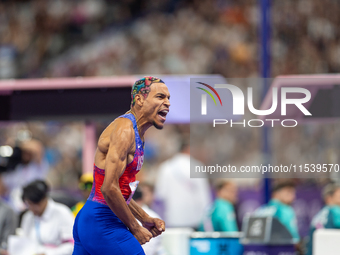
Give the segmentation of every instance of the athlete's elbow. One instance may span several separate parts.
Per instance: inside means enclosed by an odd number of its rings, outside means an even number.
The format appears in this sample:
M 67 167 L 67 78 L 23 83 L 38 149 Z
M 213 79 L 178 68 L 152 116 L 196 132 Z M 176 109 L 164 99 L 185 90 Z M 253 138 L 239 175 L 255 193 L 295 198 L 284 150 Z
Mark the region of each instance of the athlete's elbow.
M 103 194 L 104 198 L 106 198 L 110 196 L 111 195 L 115 195 L 115 194 L 119 189 L 118 190 L 116 186 L 111 184 L 112 185 L 103 185 L 101 188 L 101 193 Z
M 100 189 L 100 190 L 104 197 L 106 197 L 107 193 L 107 190 L 104 186 L 104 184 Z
M 103 194 L 104 198 L 106 198 L 110 192 L 110 189 L 108 185 L 103 185 L 101 188 L 101 193 Z

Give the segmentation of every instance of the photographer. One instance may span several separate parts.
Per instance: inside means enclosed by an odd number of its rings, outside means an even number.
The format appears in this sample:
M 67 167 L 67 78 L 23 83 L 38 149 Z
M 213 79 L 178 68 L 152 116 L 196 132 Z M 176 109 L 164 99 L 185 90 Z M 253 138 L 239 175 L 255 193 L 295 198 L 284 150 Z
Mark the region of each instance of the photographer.
M 25 209 L 23 202 L 21 201 L 22 187 L 35 180 L 39 179 L 43 179 L 46 177 L 49 167 L 47 162 L 44 158 L 44 148 L 41 142 L 35 139 L 31 139 L 22 143 L 18 148 L 14 159 L 9 159 L 9 165 L 5 167 L 6 171 L 1 174 L 1 182 L 3 193 L 2 195 L 8 200 L 10 205 L 15 211 L 19 212 Z

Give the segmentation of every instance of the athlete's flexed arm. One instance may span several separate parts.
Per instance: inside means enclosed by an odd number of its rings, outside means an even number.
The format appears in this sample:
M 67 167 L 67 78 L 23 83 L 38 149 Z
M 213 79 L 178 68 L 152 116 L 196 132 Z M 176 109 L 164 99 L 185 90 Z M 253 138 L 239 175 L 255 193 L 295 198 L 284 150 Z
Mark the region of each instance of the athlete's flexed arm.
M 135 139 L 134 130 L 131 121 L 123 118 L 117 119 L 111 132 L 109 146 L 105 161 L 105 176 L 101 191 L 109 207 L 116 215 L 129 229 L 139 242 L 143 244 L 149 241 L 153 235 L 144 227 L 140 226 L 131 212 L 122 195 L 119 185 L 119 179 L 126 167 L 128 158 L 128 155 L 134 154 L 135 148 Z
M 143 227 L 147 228 L 152 234 L 154 238 L 155 237 L 159 235 L 163 232 L 165 231 L 165 224 L 163 220 L 157 218 L 153 218 L 146 214 L 144 210 L 132 199 L 131 200 L 129 204 L 129 207 L 132 213 L 135 217 L 137 219 L 142 223 Z

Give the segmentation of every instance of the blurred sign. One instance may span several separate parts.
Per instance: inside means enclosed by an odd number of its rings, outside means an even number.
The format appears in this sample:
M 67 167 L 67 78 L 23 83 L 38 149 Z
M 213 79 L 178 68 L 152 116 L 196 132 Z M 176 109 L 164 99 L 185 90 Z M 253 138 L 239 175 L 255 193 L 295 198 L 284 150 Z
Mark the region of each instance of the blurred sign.
M 231 234 L 223 232 L 196 232 L 192 234 L 190 242 L 190 255 L 201 255 L 205 254 L 214 255 L 242 255 L 243 247 L 240 243 L 239 238 L 241 236 L 240 233 L 231 233 Z
M 244 247 L 244 251 L 243 255 L 296 255 L 296 252 L 294 246 L 290 245 L 275 245 L 271 246 L 261 245 L 245 245 Z

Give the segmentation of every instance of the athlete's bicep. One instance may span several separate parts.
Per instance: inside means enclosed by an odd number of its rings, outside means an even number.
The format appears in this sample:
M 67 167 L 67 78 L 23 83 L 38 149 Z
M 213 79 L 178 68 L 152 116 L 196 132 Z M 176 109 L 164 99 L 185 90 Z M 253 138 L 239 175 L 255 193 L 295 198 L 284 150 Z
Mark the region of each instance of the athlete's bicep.
M 132 148 L 134 139 L 133 138 L 134 134 L 132 128 L 124 122 L 122 125 L 117 124 L 117 126 L 112 132 L 110 136 L 110 143 L 108 151 L 106 156 L 105 163 L 105 176 L 103 185 L 105 187 L 103 188 L 118 184 L 118 180 L 125 169 L 127 163 L 127 159 L 128 155 Z

